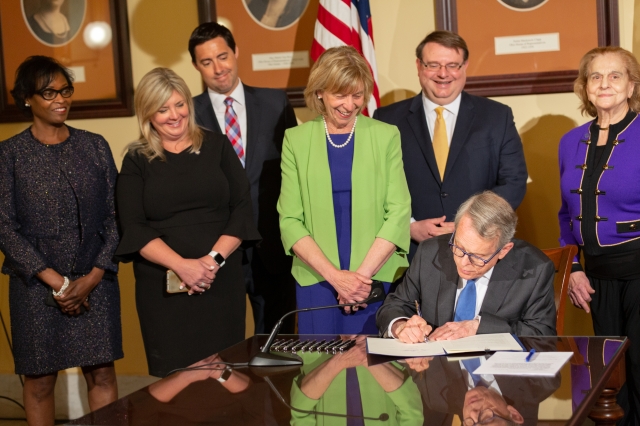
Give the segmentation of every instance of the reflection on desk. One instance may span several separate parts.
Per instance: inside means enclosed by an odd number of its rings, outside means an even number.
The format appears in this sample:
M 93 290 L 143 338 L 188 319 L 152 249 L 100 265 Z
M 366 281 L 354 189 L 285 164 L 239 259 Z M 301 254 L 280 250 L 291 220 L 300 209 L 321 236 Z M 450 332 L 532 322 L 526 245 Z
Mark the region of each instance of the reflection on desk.
M 538 420 L 538 406 L 563 384 L 560 397 L 574 407 L 570 418 L 552 418 L 571 425 L 583 422 L 628 345 L 626 338 L 612 339 L 597 337 L 520 337 L 527 350 L 534 348 L 538 351 L 574 351 L 570 366 L 554 377 L 519 377 L 509 376 L 473 377 L 467 372 L 475 369 L 459 359 L 443 357 L 396 360 L 378 356 L 367 356 L 363 347 L 364 336 L 338 336 L 344 340 L 356 338 L 357 344 L 343 353 L 297 352 L 304 360 L 304 365 L 286 369 L 250 369 L 240 366 L 249 360 L 266 340 L 266 336 L 256 336 L 197 363 L 197 370 L 178 372 L 95 412 L 69 423 L 77 425 L 305 425 L 456 425 L 470 417 L 473 421 L 491 416 L 513 420 L 520 424 L 536 424 Z M 231 371 L 226 373 L 227 381 L 220 383 L 217 379 L 225 368 L 223 362 L 235 363 Z M 337 336 L 291 336 L 295 338 L 333 339 Z

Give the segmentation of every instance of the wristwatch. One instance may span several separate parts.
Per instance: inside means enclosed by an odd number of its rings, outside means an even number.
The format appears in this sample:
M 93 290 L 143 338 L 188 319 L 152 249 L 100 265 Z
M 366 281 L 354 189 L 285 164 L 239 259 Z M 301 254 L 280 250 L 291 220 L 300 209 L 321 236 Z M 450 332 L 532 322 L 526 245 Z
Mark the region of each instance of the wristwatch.
M 218 382 L 222 383 L 228 380 L 232 373 L 232 369 L 228 367 L 223 371 L 223 372 L 220 377 L 215 380 L 220 381 Z
M 207 254 L 213 258 L 213 259 L 218 265 L 220 267 L 224 266 L 224 265 L 226 261 L 224 257 L 217 252 L 215 251 L 211 251 L 211 252 Z

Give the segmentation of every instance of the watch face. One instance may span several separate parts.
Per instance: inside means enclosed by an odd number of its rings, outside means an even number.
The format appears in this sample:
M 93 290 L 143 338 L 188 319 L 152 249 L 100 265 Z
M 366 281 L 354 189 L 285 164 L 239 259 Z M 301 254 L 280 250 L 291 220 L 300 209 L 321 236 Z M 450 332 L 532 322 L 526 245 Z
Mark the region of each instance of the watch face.
M 214 260 L 218 263 L 218 265 L 222 266 L 225 262 L 225 260 L 223 256 L 219 254 L 217 254 L 214 256 Z

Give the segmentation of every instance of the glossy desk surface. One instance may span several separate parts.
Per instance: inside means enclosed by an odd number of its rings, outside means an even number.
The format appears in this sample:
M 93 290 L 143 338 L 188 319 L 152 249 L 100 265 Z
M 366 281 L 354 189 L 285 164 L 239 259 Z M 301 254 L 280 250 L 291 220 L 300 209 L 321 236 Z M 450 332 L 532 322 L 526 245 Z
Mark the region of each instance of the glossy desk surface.
M 286 369 L 251 369 L 244 367 L 234 369 L 225 387 L 212 377 L 220 376 L 220 370 L 204 369 L 177 373 L 123 398 L 104 408 L 69 423 L 75 425 L 363 425 L 457 425 L 477 406 L 492 407 L 497 414 L 512 415 L 515 408 L 525 425 L 556 421 L 572 424 L 582 424 L 616 366 L 622 359 L 628 343 L 625 338 L 585 337 L 521 337 L 521 341 L 527 349 L 534 348 L 538 351 L 570 351 L 575 354 L 556 377 L 529 378 L 512 376 L 489 377 L 482 391 L 472 387 L 471 379 L 460 360 L 446 357 L 414 358 L 407 362 L 378 356 L 366 356 L 363 336 L 359 336 L 360 343 L 341 354 L 298 352 L 304 361 L 304 365 Z M 245 364 L 268 338 L 260 334 L 225 350 L 214 360 Z M 331 339 L 335 336 L 285 336 L 305 339 Z M 202 363 L 214 361 L 212 356 Z

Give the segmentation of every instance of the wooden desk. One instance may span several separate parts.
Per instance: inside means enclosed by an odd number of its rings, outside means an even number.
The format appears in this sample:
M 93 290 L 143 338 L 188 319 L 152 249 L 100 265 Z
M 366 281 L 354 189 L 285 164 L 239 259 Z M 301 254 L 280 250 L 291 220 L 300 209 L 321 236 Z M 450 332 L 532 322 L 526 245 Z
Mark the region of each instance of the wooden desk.
M 203 379 L 212 372 L 208 370 L 180 372 L 127 396 L 104 408 L 69 423 L 75 425 L 279 425 L 300 424 L 347 425 L 347 416 L 368 418 L 366 425 L 422 424 L 427 425 L 457 424 L 476 402 L 468 395 L 473 395 L 468 376 L 460 361 L 439 357 L 431 359 L 414 359 L 410 364 L 366 355 L 354 347 L 348 356 L 312 353 L 302 354 L 305 365 L 282 371 L 235 368 L 226 386 L 211 378 Z M 522 417 L 525 425 L 541 423 L 581 425 L 598 401 L 598 406 L 591 416 L 596 421 L 612 422 L 617 415 L 611 403 L 624 379 L 624 354 L 629 343 L 626 338 L 582 337 L 521 337 L 523 346 L 541 351 L 574 351 L 571 362 L 554 378 L 531 378 L 499 376 L 485 384 L 500 401 L 515 408 Z M 267 336 L 255 336 L 219 353 L 223 361 L 245 364 L 265 341 Z M 558 397 L 557 392 L 572 407 L 568 415 L 538 421 L 538 406 L 545 400 Z M 308 379 L 314 372 L 325 371 L 318 377 L 326 379 L 337 373 L 319 399 L 306 398 L 305 392 L 317 391 L 319 382 Z M 287 336 L 298 338 L 332 338 L 336 336 Z M 358 364 L 355 370 L 335 368 Z

